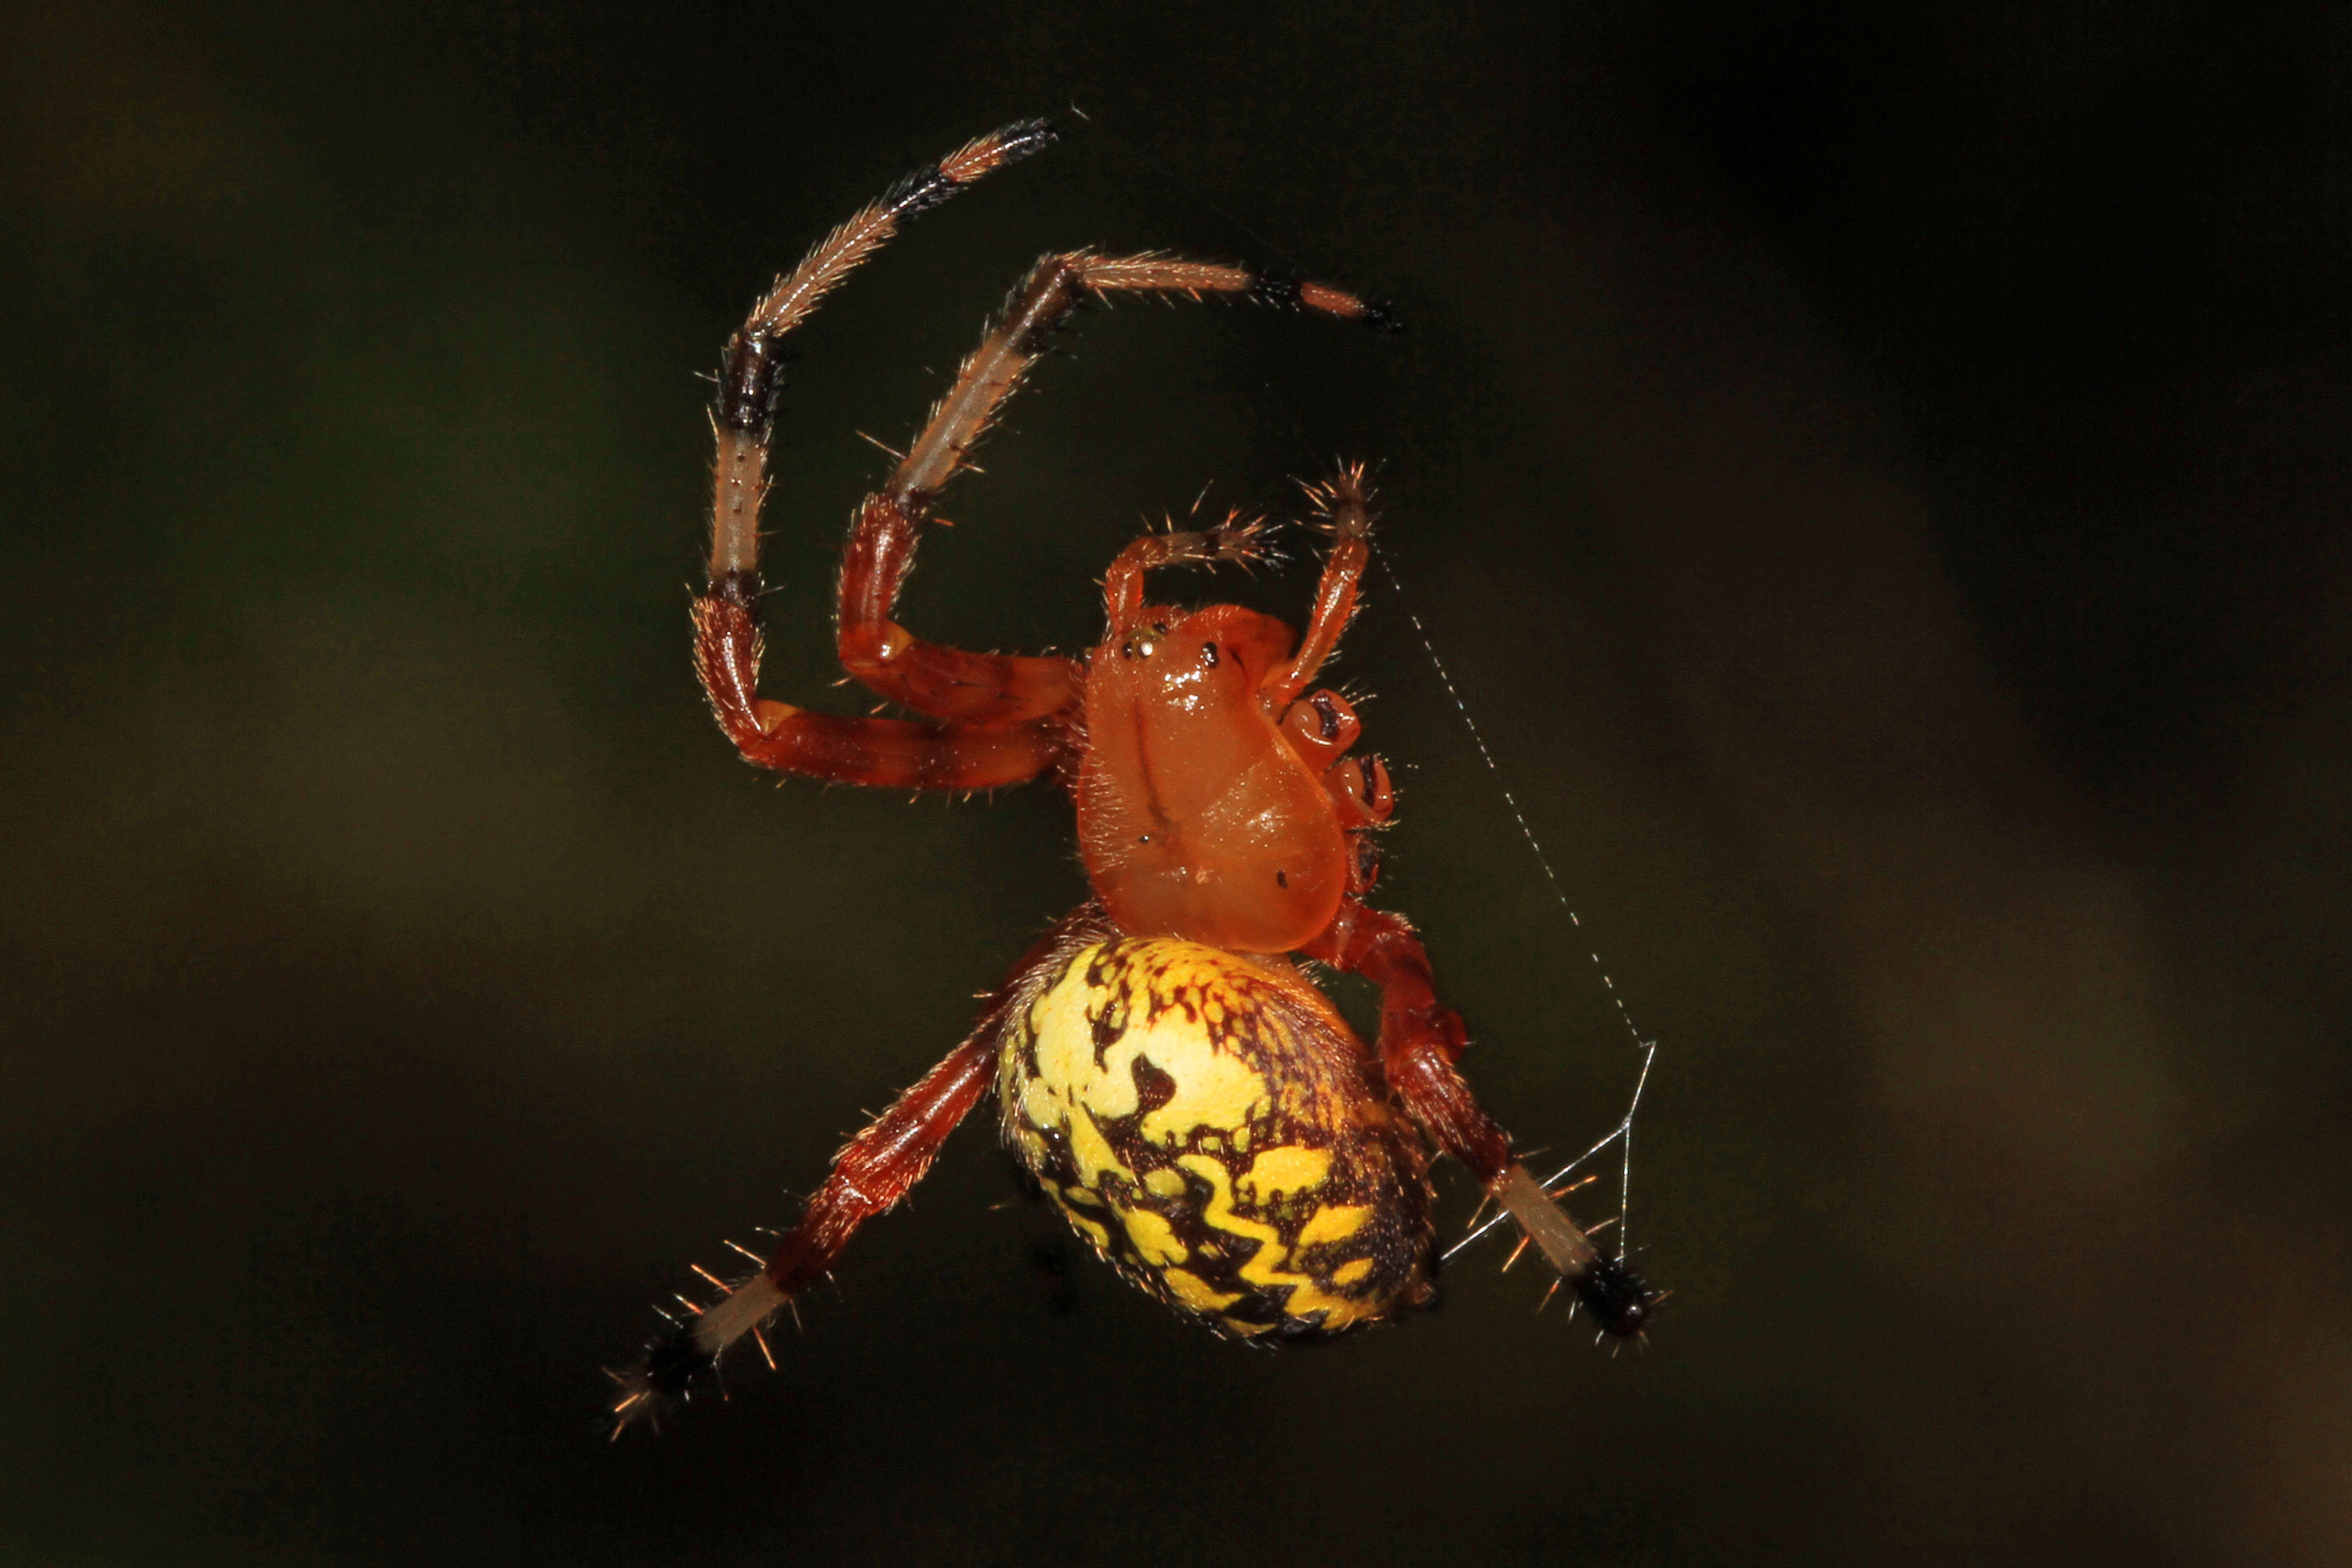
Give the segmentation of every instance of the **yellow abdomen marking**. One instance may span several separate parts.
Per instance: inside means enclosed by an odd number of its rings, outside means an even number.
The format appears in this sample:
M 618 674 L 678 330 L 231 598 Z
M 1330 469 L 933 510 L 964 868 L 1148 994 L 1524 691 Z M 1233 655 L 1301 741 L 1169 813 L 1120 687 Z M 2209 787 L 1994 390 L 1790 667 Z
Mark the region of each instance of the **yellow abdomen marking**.
M 1378 1320 L 1424 1298 L 1432 1237 L 1424 1154 L 1416 1134 L 1391 1110 L 1364 1049 L 1324 996 L 1287 967 L 1168 937 L 1097 942 L 1072 956 L 1008 1028 L 1000 1064 L 999 1090 L 1008 1137 L 1076 1227 L 1135 1281 L 1181 1310 L 1236 1335 L 1313 1336 Z

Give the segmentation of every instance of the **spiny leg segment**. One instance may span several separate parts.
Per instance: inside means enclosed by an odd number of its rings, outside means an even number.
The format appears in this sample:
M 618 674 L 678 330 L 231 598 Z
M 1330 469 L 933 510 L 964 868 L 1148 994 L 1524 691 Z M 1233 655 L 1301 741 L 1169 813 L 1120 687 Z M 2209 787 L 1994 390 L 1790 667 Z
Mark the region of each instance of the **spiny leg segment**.
M 1114 641 L 1139 625 L 1145 608 L 1144 592 L 1146 574 L 1165 567 L 1223 563 L 1248 565 L 1268 559 L 1270 552 L 1264 541 L 1265 524 L 1261 520 L 1244 520 L 1237 514 L 1222 525 L 1206 531 L 1173 531 L 1145 534 L 1131 541 L 1114 560 L 1105 577 L 1106 616 L 1110 637 Z
M 1021 782 L 1045 769 L 1058 753 L 1062 739 L 1047 721 L 928 724 L 822 714 L 759 698 L 759 531 L 775 401 L 782 373 L 781 343 L 848 274 L 911 219 L 986 174 L 1050 144 L 1055 132 L 1043 120 L 1023 121 L 975 140 L 929 167 L 913 173 L 828 236 L 761 300 L 726 349 L 713 419 L 718 446 L 708 587 L 694 607 L 697 667 L 718 721 L 746 759 L 759 765 L 836 781 L 913 788 L 972 789 Z M 1066 660 L 1034 661 L 1062 671 Z
M 1328 482 L 1304 487 L 1333 543 L 1320 576 L 1312 612 L 1297 652 L 1286 664 L 1270 672 L 1265 689 L 1269 700 L 1287 706 L 1284 720 L 1312 746 L 1318 738 L 1334 758 L 1324 778 L 1344 827 L 1354 837 L 1349 891 L 1359 896 L 1370 890 L 1377 879 L 1381 855 L 1371 831 L 1384 826 L 1394 809 L 1393 786 L 1380 756 L 1339 757 L 1352 745 L 1359 725 L 1352 709 L 1337 692 L 1325 690 L 1298 700 L 1333 655 L 1358 606 L 1361 579 L 1369 563 L 1374 500 L 1361 463 L 1343 467 Z
M 622 1395 L 614 1405 L 615 1433 L 667 1399 L 689 1398 L 713 1375 L 721 1352 L 746 1333 L 753 1333 L 819 1278 L 864 1221 L 892 1207 L 926 1172 L 946 1137 L 986 1091 L 995 1070 L 996 1036 L 992 1018 L 840 1152 L 825 1182 L 809 1200 L 802 1219 L 756 1274 L 649 1347 L 644 1365 L 621 1379 Z
M 884 488 L 865 500 L 852 531 L 841 576 L 839 633 L 843 667 L 881 697 L 940 719 L 1017 722 L 1049 714 L 1068 701 L 1078 676 L 1073 661 L 971 654 L 922 642 L 889 618 L 913 561 L 921 525 L 931 518 L 937 498 L 1045 352 L 1055 331 L 1082 302 L 1128 293 L 1199 300 L 1213 297 L 1307 310 L 1387 331 L 1400 330 L 1396 317 L 1380 303 L 1328 285 L 1291 280 L 1237 266 L 1193 262 L 1151 254 L 1118 258 L 1075 252 L 1041 258 L 972 353 Z
M 1343 289 L 1240 268 L 1146 255 L 1113 258 L 1080 252 L 1042 259 L 960 374 L 887 486 L 862 505 L 846 547 L 839 587 L 838 648 L 843 668 L 882 697 L 941 722 L 841 718 L 759 698 L 758 538 L 774 399 L 782 371 L 778 344 L 842 279 L 908 219 L 985 174 L 1051 142 L 1053 129 L 1035 120 L 982 137 L 905 181 L 833 233 L 760 301 L 728 347 L 714 420 L 718 440 L 709 587 L 695 606 L 697 666 L 718 721 L 747 759 L 759 765 L 842 782 L 917 788 L 978 789 L 1023 781 L 1054 764 L 1065 745 L 1065 720 L 1079 691 L 1079 665 L 1069 658 L 975 654 L 923 641 L 890 618 L 937 496 L 1042 353 L 1053 331 L 1082 300 L 1123 292 L 1228 298 L 1311 310 L 1393 331 L 1400 324 L 1383 306 Z
M 1306 955 L 1364 975 L 1381 988 L 1382 1013 L 1378 1046 L 1387 1083 L 1442 1151 L 1463 1162 L 1611 1333 L 1628 1337 L 1642 1332 L 1657 1295 L 1621 1260 L 1603 1254 L 1537 1180 L 1511 1155 L 1509 1136 L 1482 1109 L 1456 1065 L 1468 1041 L 1462 1017 L 1437 1000 L 1427 952 L 1407 921 L 1349 899 L 1330 928 L 1304 951 Z
M 1345 467 L 1327 483 L 1304 487 L 1333 543 L 1319 579 L 1312 613 L 1297 653 L 1268 686 L 1267 696 L 1286 705 L 1304 692 L 1333 653 L 1357 606 L 1360 583 L 1369 561 L 1373 499 L 1361 463 Z
M 723 1352 L 747 1334 L 753 1334 L 825 1274 L 862 1224 L 891 1209 L 922 1179 L 953 1130 L 992 1087 L 1002 1036 L 1008 1020 L 1034 1001 L 1042 977 L 1057 973 L 1076 951 L 1107 932 L 1099 909 L 1088 903 L 1058 922 L 1033 947 L 994 994 L 968 1037 L 839 1152 L 825 1180 L 808 1199 L 798 1225 L 781 1237 L 758 1273 L 730 1288 L 725 1298 L 703 1308 L 648 1347 L 645 1361 L 628 1374 L 616 1374 L 623 1392 L 614 1406 L 615 1433 L 671 1400 L 688 1398 L 710 1384 Z
M 781 342 L 813 312 L 820 301 L 913 217 L 940 205 L 979 178 L 1049 146 L 1056 137 L 1051 123 L 1041 119 L 1017 122 L 970 142 L 929 168 L 914 171 L 817 244 L 790 274 L 778 279 L 727 345 L 714 418 L 719 442 L 710 573 L 714 579 L 727 574 L 757 570 L 759 514 L 765 487 L 765 460 L 782 374 Z

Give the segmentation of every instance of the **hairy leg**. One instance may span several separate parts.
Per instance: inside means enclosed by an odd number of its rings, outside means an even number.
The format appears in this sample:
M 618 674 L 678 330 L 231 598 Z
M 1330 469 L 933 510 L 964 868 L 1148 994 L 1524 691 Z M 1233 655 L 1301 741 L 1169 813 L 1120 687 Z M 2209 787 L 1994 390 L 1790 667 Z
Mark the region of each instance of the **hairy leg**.
M 1437 999 L 1426 951 L 1406 921 L 1349 900 L 1331 927 L 1304 953 L 1372 980 L 1381 989 L 1382 1016 L 1378 1046 L 1389 1087 L 1441 1149 L 1467 1166 L 1612 1333 L 1640 1333 L 1656 1297 L 1622 1262 L 1601 1253 L 1549 1194 L 1511 1156 L 1509 1138 L 1479 1104 L 1456 1065 L 1468 1038 L 1462 1018 Z
M 1328 482 L 1307 489 L 1334 542 L 1324 566 L 1308 625 L 1296 657 L 1269 675 L 1265 694 L 1277 705 L 1291 703 L 1306 689 L 1335 651 L 1339 638 L 1356 611 L 1361 576 L 1368 564 L 1372 499 L 1361 464 L 1344 468 Z
M 885 487 L 866 500 L 852 528 L 840 581 L 839 637 L 843 668 L 884 698 L 940 718 L 1016 721 L 1039 716 L 1067 698 L 1076 678 L 1072 661 L 969 654 L 923 642 L 890 618 L 911 565 L 921 524 L 930 520 L 936 499 L 1044 353 L 1054 332 L 1081 302 L 1127 293 L 1199 299 L 1213 296 L 1307 310 L 1391 331 L 1395 318 L 1378 303 L 1330 286 L 1284 279 L 1244 268 L 1146 255 L 1115 258 L 1084 252 L 1045 257 L 1038 262 L 971 355 Z
M 1148 533 L 1132 540 L 1114 560 L 1105 577 L 1106 619 L 1113 641 L 1137 626 L 1143 616 L 1145 579 L 1148 572 L 1175 565 L 1207 565 L 1221 562 L 1246 565 L 1265 558 L 1262 521 L 1233 520 L 1213 530 Z
M 745 759 L 758 765 L 830 781 L 916 789 L 977 790 L 1024 782 L 1055 764 L 1066 743 L 1063 721 L 1058 711 L 1025 721 L 992 723 L 927 722 L 825 714 L 757 697 L 761 637 L 750 585 L 740 577 L 718 582 L 694 606 L 697 667 L 717 721 Z
M 760 507 L 765 492 L 765 463 L 782 367 L 781 341 L 810 316 L 823 298 L 913 217 L 940 204 L 980 178 L 1052 143 L 1055 134 L 1046 121 L 1020 121 L 969 142 L 932 166 L 913 172 L 830 234 L 755 304 L 743 326 L 727 344 L 713 422 L 718 435 L 710 575 L 757 570 Z
M 697 668 L 720 725 L 745 758 L 760 765 L 833 781 L 916 788 L 982 788 L 1026 780 L 1051 763 L 1060 744 L 1056 726 L 1042 721 L 1060 701 L 1030 712 L 970 715 L 982 722 L 941 726 L 827 715 L 759 699 L 759 529 L 783 339 L 807 318 L 823 298 L 907 222 L 982 176 L 1050 143 L 1051 127 L 1041 121 L 1022 122 L 975 140 L 935 164 L 910 174 L 824 239 L 757 304 L 726 349 L 713 422 L 718 442 L 708 588 L 694 606 Z
M 862 1224 L 893 1208 L 927 1173 L 948 1137 L 992 1085 L 1003 1031 L 1008 1019 L 1034 1000 L 1039 976 L 1055 973 L 1076 947 L 1099 937 L 1103 929 L 1100 910 L 1089 903 L 1058 922 L 1031 949 L 994 994 L 968 1037 L 837 1153 L 826 1179 L 808 1200 L 799 1221 L 763 1261 L 761 1270 L 650 1347 L 644 1363 L 625 1378 L 614 1410 L 616 1432 L 667 1399 L 689 1397 L 711 1377 L 722 1354 L 743 1336 L 755 1333 L 828 1270 Z

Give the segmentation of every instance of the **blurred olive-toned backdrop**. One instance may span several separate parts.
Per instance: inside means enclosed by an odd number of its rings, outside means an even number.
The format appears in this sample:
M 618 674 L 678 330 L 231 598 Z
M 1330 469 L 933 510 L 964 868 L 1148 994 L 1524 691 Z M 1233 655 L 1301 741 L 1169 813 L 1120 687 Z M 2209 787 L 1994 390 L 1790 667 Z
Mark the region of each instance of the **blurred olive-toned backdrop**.
M 37 1563 L 2333 1563 L 2352 1558 L 2352 1315 L 2347 1275 L 2352 679 L 2347 681 L 2347 28 L 2340 8 L 1875 6 L 1167 7 L 163 6 L 16 7 L 0 32 L 0 1560 Z M 929 537 L 904 618 L 972 647 L 1083 646 L 1103 564 L 1145 519 L 1202 504 L 1277 509 L 1338 454 L 1382 460 L 1391 563 L 1340 667 L 1404 794 L 1381 900 L 1415 918 L 1475 1035 L 1474 1079 L 1522 1144 L 1580 1149 L 1620 1113 L 1636 1058 L 1589 952 L 1662 1050 L 1640 1127 L 1631 1237 L 1671 1301 L 1645 1348 L 1612 1357 L 1487 1244 L 1449 1270 L 1443 1310 L 1319 1352 L 1254 1354 L 1177 1323 L 1058 1237 L 976 1125 L 904 1212 L 869 1228 L 766 1373 L 655 1439 L 604 1442 L 604 1380 L 722 1236 L 785 1222 L 841 1136 L 947 1050 L 1011 960 L 1082 892 L 1063 801 L 1043 786 L 960 805 L 762 781 L 712 732 L 683 656 L 709 452 L 702 374 L 756 289 L 865 197 L 971 133 L 1076 100 L 1095 127 L 931 216 L 852 282 L 801 341 L 778 451 L 769 689 L 826 703 L 832 556 L 852 503 L 913 426 L 1009 282 L 1039 250 L 1099 242 L 1288 263 L 1397 300 L 1403 340 L 1244 310 L 1134 306 L 1083 318 Z M 1423 621 L 1585 923 L 1570 924 L 1412 630 Z M 1297 613 L 1309 574 L 1181 584 Z

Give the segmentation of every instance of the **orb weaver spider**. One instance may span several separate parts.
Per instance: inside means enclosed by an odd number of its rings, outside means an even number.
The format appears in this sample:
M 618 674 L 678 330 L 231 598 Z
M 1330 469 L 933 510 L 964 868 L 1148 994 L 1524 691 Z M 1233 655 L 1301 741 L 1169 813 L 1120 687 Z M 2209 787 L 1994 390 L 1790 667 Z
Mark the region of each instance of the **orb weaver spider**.
M 761 300 L 727 346 L 713 416 L 718 446 L 708 586 L 693 607 L 695 664 L 719 726 L 751 763 L 820 780 L 918 790 L 977 791 L 1051 774 L 1071 793 L 1092 900 L 1049 930 L 992 995 L 969 1037 L 841 1151 L 797 1223 L 749 1276 L 725 1289 L 652 1345 L 614 1406 L 619 1424 L 708 1384 L 728 1348 L 751 1335 L 823 1276 L 862 1223 L 891 1208 L 923 1176 L 948 1135 L 993 1086 L 1006 1139 L 1069 1224 L 1135 1284 L 1225 1335 L 1273 1341 L 1320 1338 L 1383 1320 L 1434 1294 L 1428 1145 L 1462 1162 L 1612 1334 L 1639 1334 L 1658 1296 L 1619 1259 L 1602 1254 L 1521 1164 L 1460 1073 L 1465 1022 L 1438 1000 L 1425 949 L 1405 920 L 1366 905 L 1394 794 L 1381 761 L 1350 754 L 1361 724 L 1344 698 L 1314 683 L 1356 608 L 1374 511 L 1360 467 L 1309 490 L 1330 543 L 1303 638 L 1277 619 L 1231 604 L 1185 610 L 1146 600 L 1148 572 L 1262 558 L 1258 524 L 1145 535 L 1125 547 L 1107 573 L 1105 640 L 1084 658 L 981 655 L 927 642 L 890 618 L 935 500 L 1077 304 L 1122 293 L 1248 300 L 1396 331 L 1387 309 L 1343 289 L 1158 255 L 1049 254 L 1016 289 L 888 479 L 855 514 L 838 581 L 838 657 L 846 674 L 919 719 L 833 716 L 759 697 L 759 521 L 783 337 L 905 221 L 1055 140 L 1037 120 L 986 134 L 901 182 L 822 241 Z M 1293 955 L 1366 976 L 1381 994 L 1377 1048 L 1368 1051 Z

